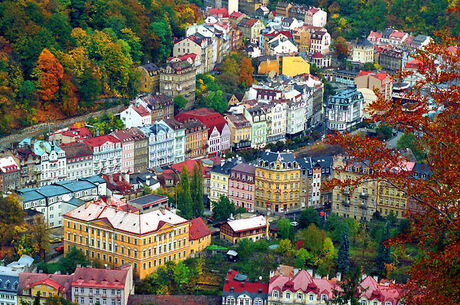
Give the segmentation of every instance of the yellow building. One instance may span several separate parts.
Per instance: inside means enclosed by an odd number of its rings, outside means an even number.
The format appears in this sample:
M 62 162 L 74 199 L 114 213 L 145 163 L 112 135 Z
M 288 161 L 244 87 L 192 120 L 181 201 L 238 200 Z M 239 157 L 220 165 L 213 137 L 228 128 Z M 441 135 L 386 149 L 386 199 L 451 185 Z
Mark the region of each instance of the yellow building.
M 272 212 L 286 212 L 290 210 L 300 208 L 300 202 L 299 194 L 300 186 L 300 167 L 292 153 L 283 153 L 265 152 L 256 164 L 255 177 L 256 186 L 255 188 L 256 210 L 265 210 L 269 207 Z
M 256 216 L 244 219 L 232 220 L 225 223 L 220 227 L 220 238 L 229 242 L 233 244 L 237 244 L 242 239 L 248 239 L 254 242 L 259 240 L 266 239 L 269 233 L 268 227 L 268 223 L 265 217 L 261 215 Z
M 309 74 L 310 72 L 310 64 L 301 57 L 299 56 L 284 56 L 282 59 L 282 74 L 292 77 L 296 76 L 300 74 Z
M 226 120 L 227 120 L 231 135 L 231 147 L 234 149 L 239 149 L 246 148 L 251 146 L 251 123 L 242 115 L 230 115 L 226 116 Z
M 139 82 L 139 91 L 142 92 L 148 93 L 157 92 L 159 87 L 159 67 L 152 63 L 149 63 L 138 67 L 137 69 L 140 73 Z
M 211 201 L 210 209 L 212 210 L 213 205 L 212 204 L 213 201 L 218 201 L 221 195 L 228 197 L 228 182 L 231 169 L 236 165 L 235 161 L 230 160 L 228 161 L 222 161 L 222 163 L 213 167 L 210 172 L 211 177 L 210 182 L 210 193 L 209 198 Z
M 203 221 L 202 218 L 195 218 L 190 221 L 191 225 L 190 226 L 190 255 L 193 256 L 202 251 L 206 248 L 211 244 L 211 233 L 209 229 Z
M 311 43 L 311 35 L 310 33 L 306 28 L 302 27 L 303 28 L 299 28 L 294 34 L 293 37 L 294 41 L 298 47 L 298 52 L 308 53 L 310 49 Z
M 404 218 L 405 212 L 408 208 L 408 198 L 406 194 L 384 181 L 380 181 L 378 185 L 378 193 L 377 210 L 379 211 L 380 215 L 386 217 L 392 212 L 398 218 Z
M 200 122 L 199 120 L 194 119 L 190 119 L 182 123 L 185 129 L 185 142 L 186 140 L 185 149 L 185 158 L 186 160 L 199 158 L 207 155 L 208 135 L 208 127 Z
M 177 262 L 190 256 L 189 237 L 189 221 L 163 208 L 149 210 L 143 213 L 132 206 L 119 202 L 111 201 L 109 204 L 101 200 L 82 205 L 64 215 L 64 250 L 66 254 L 74 246 L 82 251 L 91 260 L 97 260 L 113 268 L 129 263 L 132 264 L 135 276 L 143 279 L 158 267 L 171 260 Z
M 67 299 L 71 299 L 71 291 L 72 275 L 51 274 L 37 273 L 30 273 L 22 272 L 19 274 L 18 291 L 18 301 L 19 305 L 23 301 L 32 304 L 35 298 L 39 292 L 41 297 L 40 303 L 44 304 L 47 298 L 54 296 L 59 296 Z
M 267 74 L 271 73 L 277 76 L 280 72 L 280 65 L 278 56 L 274 57 L 276 58 L 268 57 L 263 61 L 261 61 L 258 67 L 258 74 Z

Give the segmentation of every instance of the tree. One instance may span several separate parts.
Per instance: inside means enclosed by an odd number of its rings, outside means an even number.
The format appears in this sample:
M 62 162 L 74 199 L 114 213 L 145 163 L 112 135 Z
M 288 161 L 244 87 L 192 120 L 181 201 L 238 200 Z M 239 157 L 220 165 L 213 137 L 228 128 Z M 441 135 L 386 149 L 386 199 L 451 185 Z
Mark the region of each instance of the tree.
M 188 267 L 181 261 L 176 264 L 176 265 L 174 269 L 174 281 L 179 292 L 185 293 L 185 289 L 190 280 L 190 271 Z
M 167 23 L 163 20 L 161 21 L 157 21 L 152 23 L 150 27 L 151 32 L 157 48 L 157 62 L 162 62 L 170 55 L 172 48 L 172 34 L 171 29 Z
M 213 213 L 213 217 L 215 221 L 226 221 L 230 216 L 235 214 L 235 208 L 234 204 L 229 201 L 228 197 L 221 195 L 218 201 L 216 202 L 212 202 L 213 207 L 212 209 Z
M 282 255 L 283 255 L 289 251 L 292 250 L 292 242 L 288 239 L 282 239 L 279 244 L 277 248 L 276 246 L 276 252 Z
M 62 274 L 70 274 L 74 272 L 77 266 L 77 265 L 86 266 L 90 263 L 89 262 L 83 252 L 75 247 L 72 247 L 70 251 L 64 257 L 60 259 L 61 270 L 60 270 Z
M 311 224 L 315 224 L 316 226 L 320 226 L 321 221 L 318 213 L 315 209 L 311 208 L 307 208 L 301 212 L 299 219 L 299 226 L 302 228 L 306 228 Z
M 205 106 L 208 108 L 214 109 L 216 111 L 222 114 L 227 110 L 228 106 L 226 99 L 224 98 L 222 90 L 216 90 L 218 91 L 213 91 L 208 94 L 209 95 L 205 97 Z
M 55 97 L 56 92 L 58 91 L 60 86 L 60 82 L 64 75 L 64 70 L 62 66 L 56 58 L 48 49 L 44 48 L 41 53 L 38 59 L 35 74 L 37 78 L 37 87 L 40 98 L 43 102 L 47 102 L 52 101 Z
M 186 106 L 187 102 L 187 100 L 182 95 L 178 95 L 173 98 L 174 104 L 174 108 L 177 110 L 182 109 Z
M 252 241 L 250 239 L 244 238 L 239 241 L 237 249 L 238 254 L 241 259 L 246 259 L 250 255 L 253 250 L 254 245 Z
M 193 213 L 195 217 L 199 217 L 203 215 L 204 211 L 203 192 L 203 181 L 202 168 L 201 163 L 198 167 L 195 163 L 193 170 L 191 183 L 190 190 L 191 188 L 192 204 Z
M 425 157 L 425 153 L 423 151 L 423 147 L 420 142 L 418 138 L 412 132 L 410 133 L 406 133 L 401 136 L 398 140 L 396 144 L 396 148 L 398 149 L 402 149 L 409 148 L 412 152 L 417 160 L 418 161 L 423 161 Z
M 45 255 L 48 250 L 49 250 L 50 242 L 49 228 L 47 222 L 45 222 L 43 217 L 35 217 L 33 220 L 32 224 L 30 227 L 34 243 L 36 244 L 39 251 L 38 252 L 43 259 Z
M 19 197 L 16 195 L 8 195 L 8 196 L 0 198 L 0 210 L 2 211 L 0 214 L 0 245 L 10 245 L 14 236 L 14 227 L 22 227 L 24 223 L 24 211 L 21 206 Z
M 41 304 L 40 299 L 41 301 L 41 293 L 42 292 L 38 291 L 34 299 L 33 304 L 34 305 L 39 305 Z
M 328 304 L 341 305 L 360 305 L 360 293 L 367 291 L 360 286 L 361 281 L 361 273 L 360 266 L 357 266 L 348 273 L 342 275 L 342 281 L 339 282 L 338 289 L 334 290 L 334 296 L 328 302 Z
M 328 143 L 339 144 L 345 148 L 350 157 L 350 162 L 363 162 L 370 168 L 369 172 L 352 181 L 342 182 L 333 179 L 328 185 L 342 188 L 346 184 L 353 188 L 364 180 L 372 180 L 385 181 L 407 195 L 412 204 L 419 208 L 407 210 L 411 225 L 408 233 L 392 239 L 389 243 L 396 245 L 410 243 L 416 240 L 421 253 L 418 260 L 410 267 L 409 280 L 405 287 L 405 303 L 416 304 L 455 303 L 460 302 L 458 291 L 460 266 L 460 259 L 456 251 L 460 246 L 460 220 L 457 216 L 460 212 L 458 199 L 460 192 L 458 161 L 460 157 L 458 142 L 460 126 L 460 87 L 458 83 L 459 78 L 460 48 L 449 48 L 459 44 L 459 39 L 440 35 L 437 42 L 432 42 L 422 50 L 418 50 L 415 58 L 421 62 L 417 71 L 421 76 L 412 89 L 400 100 L 386 100 L 381 96 L 370 105 L 373 115 L 372 122 L 383 122 L 406 133 L 414 133 L 420 143 L 424 144 L 423 150 L 430 172 L 426 177 L 415 177 L 411 171 L 405 170 L 408 159 L 379 140 L 356 135 L 336 134 L 328 137 Z M 408 99 L 412 101 L 408 105 L 402 101 Z M 436 88 L 426 92 L 424 88 Z M 404 72 L 403 77 L 413 72 Z
M 334 259 L 335 255 L 336 255 L 335 248 L 332 241 L 329 237 L 326 237 L 323 242 L 323 247 L 322 252 L 326 259 L 330 260 Z
M 321 230 L 320 230 L 313 224 L 311 224 L 304 232 L 302 237 L 303 243 L 304 248 L 308 250 L 309 252 L 318 257 L 320 254 L 322 250 L 323 246 L 323 242 L 325 238 L 325 232 Z
M 189 174 L 186 166 L 184 166 L 182 171 L 180 175 L 180 181 L 177 187 L 177 207 L 179 210 L 181 216 L 187 219 L 191 219 L 193 216 L 192 198 L 191 194 L 189 178 Z
M 277 227 L 278 231 L 281 239 L 292 239 L 293 231 L 293 229 L 289 219 L 285 218 L 283 218 L 278 222 Z
M 390 227 L 389 223 L 387 222 L 384 228 L 384 230 L 382 235 L 379 241 L 379 245 L 378 245 L 376 261 L 377 263 L 377 270 L 378 274 L 382 277 L 386 277 L 387 275 L 387 265 L 391 264 L 392 262 L 391 251 L 390 246 L 385 244 L 388 240 L 390 237 L 389 227 Z
M 334 42 L 335 53 L 340 60 L 341 58 L 341 60 L 347 57 L 348 55 L 348 46 L 347 41 L 342 37 L 340 36 L 336 38 L 336 39 Z
M 348 230 L 346 230 L 342 232 L 340 244 L 338 252 L 337 267 L 338 271 L 343 275 L 345 275 L 348 273 L 350 265 L 349 252 L 349 247 Z
M 251 61 L 248 57 L 243 57 L 242 61 L 241 59 L 239 78 L 239 82 L 245 85 L 246 88 L 248 88 L 252 85 L 253 81 L 253 78 L 254 68 Z

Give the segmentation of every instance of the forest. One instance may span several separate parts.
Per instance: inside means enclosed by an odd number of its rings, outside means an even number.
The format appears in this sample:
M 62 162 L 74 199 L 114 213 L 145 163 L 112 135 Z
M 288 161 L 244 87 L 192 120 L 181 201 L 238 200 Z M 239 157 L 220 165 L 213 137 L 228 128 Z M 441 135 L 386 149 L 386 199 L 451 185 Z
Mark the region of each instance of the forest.
M 98 108 L 97 99 L 111 97 L 123 97 L 128 98 L 136 95 L 138 74 L 135 67 L 147 61 L 161 63 L 170 55 L 173 44 L 173 37 L 180 37 L 184 35 L 185 27 L 201 20 L 198 7 L 183 0 L 164 0 L 160 1 L 140 0 L 13 0 L 0 2 L 0 135 L 8 134 L 13 129 L 69 116 Z

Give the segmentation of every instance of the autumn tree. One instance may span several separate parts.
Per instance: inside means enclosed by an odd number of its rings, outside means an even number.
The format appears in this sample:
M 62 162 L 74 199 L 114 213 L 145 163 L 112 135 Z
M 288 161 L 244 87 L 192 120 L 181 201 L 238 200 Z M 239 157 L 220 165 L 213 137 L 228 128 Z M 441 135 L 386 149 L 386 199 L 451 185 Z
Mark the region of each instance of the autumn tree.
M 343 59 L 347 57 L 348 55 L 348 46 L 347 41 L 342 37 L 340 36 L 335 39 L 334 44 L 335 53 L 339 59 Z
M 460 246 L 460 221 L 459 217 L 460 179 L 460 146 L 458 140 L 460 136 L 460 87 L 459 83 L 460 67 L 460 57 L 459 38 L 440 35 L 438 43 L 432 42 L 422 50 L 418 50 L 415 56 L 420 62 L 416 72 L 421 76 L 416 83 L 401 99 L 385 100 L 382 94 L 378 94 L 378 99 L 370 105 L 373 122 L 382 122 L 408 133 L 413 133 L 422 145 L 430 171 L 429 177 L 417 177 L 405 167 L 409 160 L 398 152 L 390 148 L 382 141 L 360 135 L 335 134 L 328 137 L 328 143 L 343 145 L 349 157 L 348 162 L 362 162 L 369 167 L 370 171 L 353 180 L 341 181 L 334 179 L 327 183 L 328 187 L 343 187 L 348 186 L 353 189 L 363 181 L 384 181 L 405 194 L 409 200 L 409 208 L 406 212 L 410 223 L 407 233 L 392 239 L 390 243 L 394 248 L 415 241 L 420 252 L 419 257 L 411 267 L 409 273 L 410 278 L 405 287 L 404 302 L 410 304 L 452 304 L 460 302 L 459 286 L 460 258 L 457 253 Z M 402 78 L 415 72 L 400 72 Z M 340 173 L 346 166 L 335 169 Z
M 35 74 L 37 78 L 37 87 L 40 99 L 44 102 L 48 102 L 52 101 L 55 97 L 56 92 L 60 89 L 60 82 L 64 75 L 64 70 L 62 66 L 56 58 L 48 49 L 44 48 L 41 53 L 38 59 Z
M 249 57 L 244 57 L 241 61 L 240 67 L 239 80 L 242 85 L 243 83 L 245 87 L 248 88 L 252 85 L 253 81 L 253 78 L 254 68 L 251 61 Z

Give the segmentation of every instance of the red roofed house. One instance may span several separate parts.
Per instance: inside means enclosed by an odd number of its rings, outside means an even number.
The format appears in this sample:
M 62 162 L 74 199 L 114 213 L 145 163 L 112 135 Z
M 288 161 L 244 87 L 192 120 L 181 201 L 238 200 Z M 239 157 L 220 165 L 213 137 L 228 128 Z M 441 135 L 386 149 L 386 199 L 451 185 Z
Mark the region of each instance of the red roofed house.
M 105 174 L 111 174 L 116 172 L 120 172 L 121 168 L 121 155 L 122 149 L 120 140 L 111 135 L 105 135 L 96 137 L 83 140 L 92 150 L 93 154 L 93 170 L 95 175 L 102 173 Z
M 390 34 L 389 39 L 390 44 L 395 45 L 400 45 L 410 36 L 406 33 L 401 31 L 395 30 Z
M 237 11 L 230 13 L 229 18 L 230 22 L 234 24 L 238 24 L 245 15 L 241 12 Z
M 18 295 L 18 303 L 24 301 L 31 304 L 38 292 L 40 292 L 41 300 L 41 304 L 45 303 L 46 298 L 54 296 L 59 296 L 69 300 L 71 299 L 71 289 L 72 275 L 51 274 L 37 273 L 29 273 L 23 272 L 19 274 Z
M 205 37 L 201 35 L 191 35 L 187 37 L 174 42 L 173 53 L 173 57 L 180 57 L 184 55 L 191 54 L 196 54 L 196 58 L 193 58 L 194 65 L 197 69 L 197 73 L 203 73 L 211 71 L 212 68 L 211 59 L 209 52 L 211 45 L 210 41 Z
M 0 158 L 0 192 L 5 193 L 11 190 L 14 190 L 20 187 L 20 167 L 19 163 L 11 155 L 6 157 Z
M 255 282 L 251 282 L 249 278 L 245 275 L 241 274 L 234 270 L 230 269 L 227 274 L 224 285 L 222 295 L 222 304 L 229 305 L 244 304 L 263 305 L 267 304 L 268 289 L 269 285 L 267 283 Z
M 209 10 L 209 15 L 215 16 L 221 18 L 227 18 L 229 17 L 229 13 L 227 9 L 228 8 L 214 8 Z
M 423 76 L 417 71 L 424 65 L 421 61 L 417 59 L 413 59 L 406 63 L 405 67 L 404 68 L 405 71 L 411 71 L 412 73 L 413 74 L 407 76 L 404 78 L 404 82 L 408 84 L 409 86 L 413 86 L 419 81 L 423 79 Z
M 120 114 L 120 118 L 123 122 L 126 128 L 139 127 L 149 125 L 152 123 L 151 114 L 149 110 L 139 103 L 135 103 L 130 105 L 127 109 L 123 110 Z
M 366 88 L 372 91 L 377 88 L 383 96 L 387 99 L 391 99 L 393 90 L 393 81 L 390 75 L 384 72 L 372 72 L 360 71 L 360 73 L 355 77 L 354 82 L 358 90 L 362 88 Z
M 202 219 L 203 218 L 198 218 L 200 217 L 190 220 L 189 236 L 190 248 L 190 255 L 195 257 L 195 254 L 200 252 L 206 248 L 211 244 L 211 232 Z
M 91 132 L 85 127 L 79 128 L 72 126 L 71 127 L 60 130 L 57 131 L 51 134 L 51 138 L 59 145 L 63 143 L 81 142 L 83 139 L 92 137 Z
M 367 38 L 368 41 L 375 45 L 376 44 L 380 43 L 380 40 L 382 36 L 382 32 L 377 32 L 371 31 Z
M 237 25 L 240 30 L 242 31 L 243 35 L 243 37 L 248 39 L 250 43 L 258 43 L 258 41 L 261 30 L 265 28 L 265 26 L 261 20 L 253 18 L 251 18 L 243 17 Z
M 176 120 L 183 122 L 191 118 L 195 118 L 208 127 L 208 154 L 220 154 L 230 149 L 230 140 L 231 134 L 227 122 L 224 117 L 220 114 L 211 109 L 205 108 L 201 108 L 181 113 L 176 116 Z
M 325 27 L 327 22 L 327 12 L 321 9 L 322 8 L 316 8 L 312 7 L 306 12 L 305 17 L 305 23 L 308 25 L 312 25 L 318 27 Z

